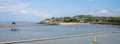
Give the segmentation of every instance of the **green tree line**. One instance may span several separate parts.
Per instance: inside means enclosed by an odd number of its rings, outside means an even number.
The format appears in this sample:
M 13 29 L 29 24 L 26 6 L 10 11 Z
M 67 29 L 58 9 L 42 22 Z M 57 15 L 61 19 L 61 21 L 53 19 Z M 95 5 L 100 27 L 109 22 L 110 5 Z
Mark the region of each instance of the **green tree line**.
M 75 15 L 77 16 L 69 17 L 60 17 L 56 18 L 54 17 L 46 19 L 44 20 L 49 20 L 51 22 L 99 22 L 103 23 L 101 22 L 112 23 L 120 23 L 120 17 L 111 17 L 99 16 L 86 15 Z

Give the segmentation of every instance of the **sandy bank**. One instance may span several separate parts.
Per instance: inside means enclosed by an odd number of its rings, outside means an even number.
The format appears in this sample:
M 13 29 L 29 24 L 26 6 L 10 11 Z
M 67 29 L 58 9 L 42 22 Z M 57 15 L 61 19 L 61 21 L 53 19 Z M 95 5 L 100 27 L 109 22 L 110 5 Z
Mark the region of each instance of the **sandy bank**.
M 90 24 L 88 23 L 59 23 L 59 25 L 77 25 L 86 24 Z

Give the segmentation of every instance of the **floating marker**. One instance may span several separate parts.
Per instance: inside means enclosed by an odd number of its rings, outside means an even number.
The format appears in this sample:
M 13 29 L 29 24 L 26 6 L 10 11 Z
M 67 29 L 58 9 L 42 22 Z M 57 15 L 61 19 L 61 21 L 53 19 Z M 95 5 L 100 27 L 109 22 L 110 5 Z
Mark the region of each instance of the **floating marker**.
M 93 43 L 97 43 L 96 36 L 93 41 Z
M 11 28 L 11 32 L 12 31 L 15 29 Z
M 78 27 L 76 27 L 76 30 L 78 30 Z
M 11 31 L 21 31 L 19 29 L 11 28 Z

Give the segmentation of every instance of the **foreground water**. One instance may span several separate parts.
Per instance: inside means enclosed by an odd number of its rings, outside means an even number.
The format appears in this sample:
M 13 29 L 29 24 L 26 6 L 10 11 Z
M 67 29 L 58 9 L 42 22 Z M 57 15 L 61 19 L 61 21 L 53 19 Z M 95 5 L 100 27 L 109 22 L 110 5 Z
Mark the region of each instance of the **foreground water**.
M 52 26 L 48 25 L 40 26 L 26 26 L 22 27 L 24 26 L 20 27 L 14 27 L 20 30 L 18 31 L 11 31 L 11 27 L 1 28 L 0 29 L 0 42 L 10 41 L 21 40 L 33 39 L 44 38 L 52 37 L 65 36 L 72 35 L 83 34 L 87 34 L 91 32 L 120 32 L 120 28 L 111 27 L 107 26 L 98 25 L 90 24 L 83 24 L 79 25 L 56 25 Z M 77 39 L 79 38 L 75 38 L 71 39 L 73 38 L 69 39 L 61 40 L 56 41 L 56 43 L 60 43 L 60 42 L 63 44 L 67 44 L 65 43 L 70 44 L 75 43 L 78 44 L 77 43 L 85 44 L 90 44 L 88 41 L 89 39 L 92 38 L 92 36 L 89 37 L 89 36 L 86 38 L 89 38 L 88 40 L 83 38 L 85 38 L 85 37 L 81 37 L 78 41 L 87 41 L 87 42 L 88 43 L 84 42 L 81 42 L 83 43 L 79 42 L 76 43 L 75 40 L 77 41 Z M 105 35 L 106 39 L 109 38 L 107 39 L 112 38 L 110 39 L 116 40 L 114 43 L 119 44 L 120 42 L 118 40 L 120 40 L 118 35 L 119 35 L 120 35 L 120 34 L 117 34 L 116 33 L 117 36 L 114 36 L 114 37 L 112 36 L 115 35 L 116 34 L 112 34 L 114 35 L 109 36 Z M 96 35 L 99 37 L 104 37 L 104 35 Z M 72 43 L 70 42 L 71 43 L 68 42 L 67 41 L 67 40 L 70 41 L 74 41 Z M 46 43 L 42 42 L 40 43 L 43 44 L 44 43 L 49 44 L 47 43 L 46 42 L 48 41 L 44 42 Z M 33 44 L 37 44 L 40 42 L 35 42 L 37 43 L 33 43 Z M 52 44 L 55 42 L 49 42 Z M 104 40 L 105 39 L 101 39 L 100 41 Z M 64 41 L 66 42 L 66 43 L 62 42 L 63 40 Z M 108 40 L 106 41 L 110 41 L 112 40 Z M 115 39 L 114 38 L 115 37 L 117 37 Z
M 120 40 L 119 36 L 120 38 L 120 33 L 114 33 L 110 34 L 106 34 L 98 35 L 91 36 L 79 37 L 74 38 L 60 39 L 54 40 L 42 41 L 33 42 L 21 43 L 18 44 L 120 44 Z M 93 43 L 93 40 L 95 36 L 97 39 L 97 43 Z

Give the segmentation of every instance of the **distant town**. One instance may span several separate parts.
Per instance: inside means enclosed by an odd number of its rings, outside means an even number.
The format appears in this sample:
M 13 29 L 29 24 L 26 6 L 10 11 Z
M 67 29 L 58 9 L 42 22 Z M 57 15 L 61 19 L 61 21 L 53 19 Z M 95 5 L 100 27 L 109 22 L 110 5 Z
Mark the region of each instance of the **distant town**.
M 53 24 L 66 23 L 87 23 L 100 24 L 109 24 L 116 25 L 120 25 L 120 17 L 113 17 L 103 16 L 99 16 L 85 15 L 75 15 L 77 16 L 67 17 L 54 17 L 46 19 L 41 21 L 40 23 L 45 24 Z

